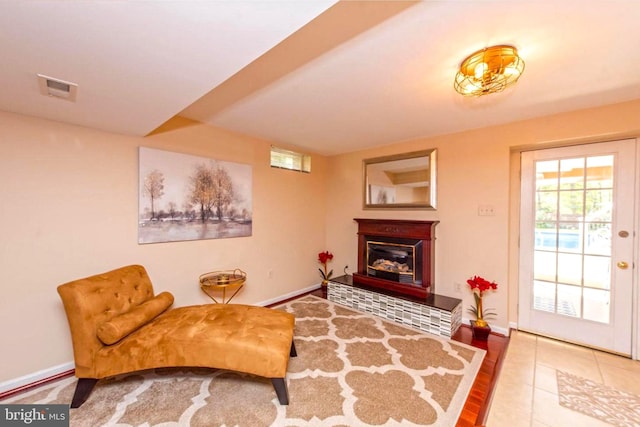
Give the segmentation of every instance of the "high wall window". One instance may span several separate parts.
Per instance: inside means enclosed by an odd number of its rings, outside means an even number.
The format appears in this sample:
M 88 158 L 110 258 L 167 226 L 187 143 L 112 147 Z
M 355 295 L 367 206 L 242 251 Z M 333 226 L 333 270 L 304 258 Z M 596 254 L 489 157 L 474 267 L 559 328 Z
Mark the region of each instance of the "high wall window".
M 275 147 L 271 147 L 271 167 L 280 168 L 310 173 L 311 169 L 311 156 Z

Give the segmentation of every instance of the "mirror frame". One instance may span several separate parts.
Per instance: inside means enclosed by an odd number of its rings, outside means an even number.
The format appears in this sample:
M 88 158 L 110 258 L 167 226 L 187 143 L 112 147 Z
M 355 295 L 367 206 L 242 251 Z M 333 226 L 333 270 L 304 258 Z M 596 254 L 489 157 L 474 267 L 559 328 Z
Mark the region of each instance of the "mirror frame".
M 436 159 L 437 149 L 429 149 L 423 150 L 367 159 L 363 159 L 363 209 L 411 209 L 436 210 Z M 429 184 L 427 201 L 423 203 L 388 203 L 382 204 L 368 203 L 368 198 L 370 187 L 368 183 L 368 167 L 372 165 L 377 165 L 390 162 L 396 162 L 400 160 L 421 158 L 422 157 L 427 157 L 425 166 L 428 166 L 428 182 Z

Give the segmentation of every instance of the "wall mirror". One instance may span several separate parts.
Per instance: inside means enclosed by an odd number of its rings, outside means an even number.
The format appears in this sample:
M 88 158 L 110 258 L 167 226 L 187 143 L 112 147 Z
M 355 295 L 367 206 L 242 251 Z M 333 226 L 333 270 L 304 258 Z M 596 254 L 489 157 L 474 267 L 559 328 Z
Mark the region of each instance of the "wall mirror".
M 364 159 L 363 163 L 364 177 L 364 209 L 436 209 L 436 149 L 425 150 L 381 157 L 368 159 Z

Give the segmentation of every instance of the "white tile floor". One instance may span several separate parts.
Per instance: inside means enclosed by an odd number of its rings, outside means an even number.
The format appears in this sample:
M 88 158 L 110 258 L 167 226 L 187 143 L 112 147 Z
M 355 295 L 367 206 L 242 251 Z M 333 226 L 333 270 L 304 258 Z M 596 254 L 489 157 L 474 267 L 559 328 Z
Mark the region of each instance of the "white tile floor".
M 492 401 L 486 427 L 598 427 L 610 425 L 601 421 L 563 407 L 559 405 L 556 378 L 556 369 L 575 375 L 630 393 L 640 395 L 640 362 L 602 352 L 541 337 L 522 332 L 513 331 Z

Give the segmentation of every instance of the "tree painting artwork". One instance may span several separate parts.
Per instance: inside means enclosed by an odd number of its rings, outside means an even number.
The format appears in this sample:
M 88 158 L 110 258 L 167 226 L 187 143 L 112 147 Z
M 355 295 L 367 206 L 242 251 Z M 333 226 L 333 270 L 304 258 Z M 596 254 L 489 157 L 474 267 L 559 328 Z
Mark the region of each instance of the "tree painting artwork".
M 139 147 L 139 195 L 138 242 L 142 244 L 164 242 L 241 237 L 252 236 L 252 167 L 247 165 L 143 147 Z

